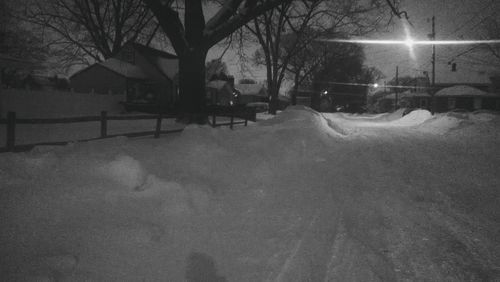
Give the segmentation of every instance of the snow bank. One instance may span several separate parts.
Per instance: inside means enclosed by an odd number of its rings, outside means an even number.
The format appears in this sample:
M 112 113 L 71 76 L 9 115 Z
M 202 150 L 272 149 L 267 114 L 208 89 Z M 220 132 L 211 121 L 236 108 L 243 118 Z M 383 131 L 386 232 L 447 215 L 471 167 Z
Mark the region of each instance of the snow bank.
M 142 186 L 146 178 L 146 173 L 144 169 L 138 161 L 131 157 L 126 155 L 119 155 L 112 161 L 102 166 L 100 169 L 103 174 L 107 176 L 111 179 L 129 189 L 137 189 Z
M 356 115 L 340 113 L 325 113 L 321 115 L 327 120 L 328 125 L 338 133 L 345 135 L 363 135 L 370 134 L 368 135 L 379 134 L 373 129 L 380 128 L 400 128 L 404 127 L 409 128 L 417 126 L 423 123 L 432 117 L 431 113 L 425 110 L 419 110 L 413 111 L 403 117 L 404 109 L 400 109 L 392 113 L 370 116 Z
M 431 134 L 445 134 L 455 129 L 462 129 L 469 128 L 469 130 L 462 130 L 463 135 L 467 131 L 469 135 L 481 135 L 481 132 L 475 132 L 481 130 L 485 127 L 492 126 L 500 121 L 500 116 L 497 112 L 483 111 L 471 112 L 473 113 L 465 112 L 458 112 L 460 113 L 453 112 L 436 114 L 432 118 L 421 124 L 418 128 L 419 131 Z
M 422 132 L 434 134 L 443 134 L 449 131 L 454 128 L 456 128 L 461 124 L 462 120 L 456 117 L 451 116 L 444 114 L 439 114 L 434 117 L 418 127 L 418 130 Z
M 485 111 L 479 110 L 481 111 L 476 111 L 470 114 L 469 117 L 470 119 L 475 121 L 490 122 L 500 118 L 500 113 L 498 112 Z
M 118 191 L 113 190 L 107 193 L 106 200 L 110 203 L 115 205 L 133 198 L 138 199 L 160 201 L 159 208 L 164 216 L 179 216 L 189 214 L 193 212 L 203 212 L 207 211 L 210 201 L 207 193 L 195 187 L 186 187 L 174 181 L 169 181 L 148 173 L 141 163 L 132 157 L 127 155 L 119 155 L 113 160 L 101 166 L 99 170 L 106 178 L 118 184 L 118 188 L 123 187 L 125 190 L 118 189 Z
M 263 126 L 278 125 L 282 128 L 288 127 L 293 128 L 297 127 L 302 128 L 308 128 L 313 130 L 317 136 L 323 138 L 325 133 L 331 136 L 340 136 L 345 134 L 343 128 L 334 122 L 330 121 L 322 114 L 317 112 L 306 106 L 293 106 L 287 108 L 287 109 L 272 119 L 264 121 L 260 123 Z
M 398 126 L 413 126 L 421 124 L 432 117 L 432 115 L 429 111 L 425 110 L 414 110 L 408 114 L 390 123 L 391 125 Z

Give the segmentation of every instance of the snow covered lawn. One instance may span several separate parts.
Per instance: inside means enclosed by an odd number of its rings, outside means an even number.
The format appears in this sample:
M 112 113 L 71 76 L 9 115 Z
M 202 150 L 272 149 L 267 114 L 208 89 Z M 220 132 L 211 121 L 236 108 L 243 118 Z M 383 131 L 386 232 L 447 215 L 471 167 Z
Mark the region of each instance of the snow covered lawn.
M 76 123 L 42 124 L 16 124 L 16 136 L 15 145 L 33 144 L 45 142 L 59 142 L 83 140 L 100 137 L 100 122 L 80 122 Z M 149 120 L 132 120 L 128 121 L 118 120 L 111 120 L 107 121 L 107 134 L 110 135 L 130 133 L 150 131 L 154 131 L 156 126 L 156 119 Z M 161 130 L 171 130 L 182 129 L 183 125 L 177 124 L 174 119 L 163 119 Z M 6 146 L 6 124 L 0 124 L 0 147 Z
M 38 147 L 27 153 L 5 153 L 0 155 L 0 276 L 6 281 L 198 281 L 197 277 L 221 281 L 490 281 L 500 280 L 500 116 L 491 113 L 431 115 L 423 110 L 401 117 L 400 113 L 371 116 L 317 113 L 307 108 L 294 107 L 272 118 L 234 129 L 189 126 L 180 134 L 163 136 L 159 139 L 121 137 L 59 147 Z

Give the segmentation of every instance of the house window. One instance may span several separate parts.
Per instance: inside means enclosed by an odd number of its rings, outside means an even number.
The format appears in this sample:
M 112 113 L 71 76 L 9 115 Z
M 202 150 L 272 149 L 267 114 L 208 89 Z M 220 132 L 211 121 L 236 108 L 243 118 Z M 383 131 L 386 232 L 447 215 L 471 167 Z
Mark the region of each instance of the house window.
M 448 109 L 454 109 L 456 106 L 456 98 L 448 98 Z

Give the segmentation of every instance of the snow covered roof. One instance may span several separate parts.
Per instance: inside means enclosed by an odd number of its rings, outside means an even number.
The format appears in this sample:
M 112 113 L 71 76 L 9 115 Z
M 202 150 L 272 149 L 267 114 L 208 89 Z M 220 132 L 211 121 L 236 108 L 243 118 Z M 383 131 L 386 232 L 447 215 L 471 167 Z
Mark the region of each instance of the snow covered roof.
M 178 58 L 176 55 L 149 47 L 138 43 L 133 43 L 133 47 L 140 53 L 152 64 L 160 71 L 165 75 L 172 80 L 179 71 L 179 63 Z
M 401 92 L 403 93 L 398 93 L 398 98 L 405 98 L 426 97 L 430 97 L 430 96 L 427 92 L 417 91 L 419 92 L 414 92 L 407 90 L 409 91 Z M 380 99 L 395 99 L 395 93 L 389 93 L 385 95 L 379 95 Z
M 260 84 L 239 84 L 235 85 L 235 87 L 239 92 L 240 90 L 241 95 L 246 95 L 263 96 L 263 97 L 267 96 L 264 86 Z
M 159 57 L 169 59 L 175 59 L 179 58 L 176 55 L 163 51 L 147 46 L 137 43 L 133 43 L 134 48 L 143 54 L 149 57 Z
M 465 97 L 486 97 L 484 96 L 493 97 L 500 97 L 500 95 L 498 95 L 491 93 L 486 92 L 470 86 L 464 85 L 458 85 L 456 86 L 449 87 L 441 90 L 436 93 L 436 96 L 443 97 L 458 97 L 456 96 Z
M 220 90 L 226 87 L 230 87 L 230 83 L 228 81 L 222 80 L 212 80 L 214 81 L 210 81 L 206 84 L 206 88 L 217 89 L 215 90 Z
M 173 79 L 175 76 L 179 71 L 179 66 L 178 59 L 170 59 L 159 57 L 155 57 L 157 58 L 149 58 L 150 61 L 164 74 L 170 78 Z
M 103 62 L 98 63 L 98 64 L 119 74 L 128 78 L 143 79 L 147 78 L 147 76 L 141 68 L 135 65 L 119 60 L 114 58 L 110 58 Z
M 410 90 L 408 90 L 404 92 L 399 94 L 399 97 L 405 98 L 422 97 L 430 97 L 429 93 L 423 91 L 419 91 L 415 92 Z

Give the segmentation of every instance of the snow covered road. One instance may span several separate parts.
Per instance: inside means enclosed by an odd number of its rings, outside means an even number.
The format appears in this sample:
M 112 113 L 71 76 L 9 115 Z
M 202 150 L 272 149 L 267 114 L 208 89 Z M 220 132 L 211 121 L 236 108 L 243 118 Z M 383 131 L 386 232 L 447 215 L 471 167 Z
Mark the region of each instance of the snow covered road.
M 182 134 L 159 139 L 143 138 L 136 139 L 118 138 L 58 147 L 40 147 L 26 153 L 0 155 L 0 205 L 2 227 L 0 233 L 0 276 L 10 281 L 195 281 L 200 277 L 216 281 L 500 281 L 500 215 L 500 117 L 491 113 L 429 115 L 426 111 L 418 111 L 401 118 L 401 113 L 367 116 L 336 114 L 319 114 L 309 109 L 296 107 L 286 110 L 274 118 L 236 129 L 189 126 Z

